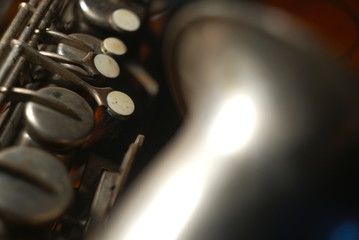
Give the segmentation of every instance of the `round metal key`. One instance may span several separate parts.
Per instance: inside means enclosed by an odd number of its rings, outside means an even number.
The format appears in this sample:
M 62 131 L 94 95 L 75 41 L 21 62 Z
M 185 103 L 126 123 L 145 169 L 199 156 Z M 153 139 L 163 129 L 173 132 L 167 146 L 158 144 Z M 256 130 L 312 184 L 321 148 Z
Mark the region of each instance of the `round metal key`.
M 70 149 L 83 143 L 90 135 L 94 126 L 94 115 L 92 110 L 88 103 L 79 95 L 67 89 L 58 87 L 49 87 L 39 90 L 40 93 L 52 98 L 55 98 L 68 106 L 68 107 L 76 112 L 80 120 L 72 118 L 51 109 L 35 103 L 27 103 L 25 111 L 27 130 L 31 138 L 43 145 L 55 151 L 62 151 Z
M 141 22 L 141 18 L 136 12 L 141 12 L 141 7 L 133 2 L 129 1 L 116 1 L 104 0 L 100 1 L 96 0 L 79 0 L 80 9 L 88 20 L 93 24 L 102 27 L 115 30 L 119 32 L 132 32 L 138 30 L 140 26 Z M 135 12 L 132 8 L 136 8 L 138 10 Z
M 44 224 L 54 220 L 62 215 L 69 205 L 72 199 L 73 195 L 71 184 L 65 168 L 55 157 L 44 151 L 35 148 L 18 146 L 3 150 L 0 154 L 0 187 L 1 191 L 0 198 L 0 216 L 4 221 L 17 224 L 34 225 Z
M 120 68 L 118 64 L 115 59 L 108 55 L 102 54 L 102 49 L 103 41 L 97 38 L 87 34 L 75 33 L 75 34 L 68 35 L 79 40 L 83 42 L 92 48 L 96 54 L 93 60 L 93 64 L 97 72 L 102 76 L 108 79 L 112 79 L 117 78 L 120 74 Z M 85 58 L 88 53 L 71 46 L 64 44 L 59 44 L 57 51 L 60 55 L 66 56 L 67 58 L 72 59 L 76 61 L 81 61 Z M 109 53 L 116 52 L 123 52 L 123 49 L 120 49 L 119 42 L 121 40 L 117 40 L 114 44 L 112 40 L 111 42 L 106 44 Z M 101 82 L 101 79 L 97 79 Z

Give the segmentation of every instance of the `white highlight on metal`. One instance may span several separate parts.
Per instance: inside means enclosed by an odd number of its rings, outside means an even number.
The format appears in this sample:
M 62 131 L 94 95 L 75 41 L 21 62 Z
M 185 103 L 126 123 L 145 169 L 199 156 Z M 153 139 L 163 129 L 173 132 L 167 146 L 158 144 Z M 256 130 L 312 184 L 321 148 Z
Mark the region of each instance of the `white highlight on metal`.
M 222 106 L 212 124 L 208 139 L 209 141 L 210 149 L 217 154 L 231 154 L 239 150 L 242 146 L 246 144 L 253 134 L 257 124 L 257 113 L 255 105 L 251 99 L 243 96 L 234 96 L 234 97 L 227 99 L 223 106 Z
M 110 37 L 105 39 L 104 39 L 102 43 L 103 50 L 107 53 L 116 55 L 120 56 L 125 54 L 127 52 L 127 48 L 126 46 L 120 39 L 112 37 Z
M 112 13 L 112 19 L 114 24 L 120 29 L 126 31 L 130 31 L 130 32 L 138 30 L 140 26 L 140 20 L 138 16 L 133 12 L 127 9 L 118 9 Z
M 200 202 L 202 193 L 203 182 L 202 181 L 204 177 L 200 174 L 204 172 L 199 170 L 199 164 L 189 164 L 186 168 L 180 169 L 165 181 L 158 192 L 154 196 L 154 198 L 148 199 L 149 203 L 148 205 L 141 215 L 127 231 L 125 236 L 118 237 L 113 239 L 139 240 L 146 239 L 167 240 L 178 239 L 180 232 L 189 220 L 191 216 Z M 181 204 L 175 204 L 180 200 Z M 159 231 L 159 226 L 161 227 Z
M 108 94 L 107 99 L 108 106 L 112 109 L 111 110 L 120 115 L 124 116 L 128 116 L 132 114 L 133 113 L 135 109 L 135 105 L 131 98 L 129 96 L 122 92 L 118 91 L 113 91 Z
M 107 55 L 103 54 L 99 54 L 95 56 L 94 60 L 94 64 L 97 70 L 103 75 L 108 78 L 115 78 L 119 76 L 120 72 L 120 68 L 116 61 L 111 57 Z

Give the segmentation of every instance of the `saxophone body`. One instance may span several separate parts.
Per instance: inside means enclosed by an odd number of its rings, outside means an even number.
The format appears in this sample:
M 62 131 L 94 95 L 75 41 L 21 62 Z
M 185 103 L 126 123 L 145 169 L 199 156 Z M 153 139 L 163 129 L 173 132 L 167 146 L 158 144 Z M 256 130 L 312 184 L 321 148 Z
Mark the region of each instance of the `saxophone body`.
M 57 240 L 182 239 L 326 239 L 343 222 L 348 221 L 356 228 L 359 214 L 357 206 L 358 192 L 353 187 L 357 181 L 358 127 L 358 80 L 323 53 L 313 39 L 287 15 L 276 9 L 240 1 L 196 1 L 190 2 L 134 0 L 30 0 L 19 4 L 18 11 L 3 33 L 0 44 L 0 238 L 7 240 L 46 239 Z

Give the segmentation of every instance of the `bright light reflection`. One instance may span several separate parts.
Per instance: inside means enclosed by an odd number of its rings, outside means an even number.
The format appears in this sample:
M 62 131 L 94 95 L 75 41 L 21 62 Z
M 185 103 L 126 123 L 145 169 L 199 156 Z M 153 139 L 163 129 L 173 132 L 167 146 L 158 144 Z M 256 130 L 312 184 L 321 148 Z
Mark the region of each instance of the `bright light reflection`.
M 130 230 L 128 235 L 123 239 L 130 240 L 128 239 L 135 240 L 152 239 L 161 240 L 176 239 L 194 211 L 199 202 L 202 189 L 202 181 L 201 170 L 192 165 L 186 169 L 178 171 L 171 179 L 167 180 L 159 193 L 155 195 L 155 199 L 149 205 L 146 210 Z
M 163 240 L 176 239 L 180 236 L 181 232 L 192 216 L 201 202 L 202 193 L 205 191 L 205 182 L 210 173 L 208 172 L 217 157 L 212 151 L 218 154 L 227 154 L 233 152 L 244 145 L 250 138 L 254 131 L 256 123 L 256 111 L 254 103 L 248 98 L 241 96 L 237 96 L 227 100 L 219 111 L 211 126 L 209 140 L 210 148 L 205 147 L 210 151 L 203 152 L 202 149 L 190 153 L 192 154 L 183 160 L 184 167 L 176 168 L 175 172 L 168 177 L 164 176 L 165 182 L 159 187 L 159 191 L 153 194 L 154 198 L 150 199 L 142 199 L 149 202 L 136 220 L 135 224 L 129 228 L 125 236 L 117 239 L 136 240 L 150 239 L 157 240 Z M 200 160 L 206 160 L 205 164 Z
M 257 117 L 255 106 L 253 102 L 249 98 L 242 96 L 236 96 L 226 101 L 223 106 L 220 110 L 215 119 L 211 128 L 209 138 L 210 149 L 219 154 L 229 154 L 237 150 L 243 146 L 250 138 L 252 136 L 255 129 Z
M 88 6 L 86 5 L 85 1 L 80 1 L 80 5 L 82 9 L 84 12 L 88 12 L 89 10 Z

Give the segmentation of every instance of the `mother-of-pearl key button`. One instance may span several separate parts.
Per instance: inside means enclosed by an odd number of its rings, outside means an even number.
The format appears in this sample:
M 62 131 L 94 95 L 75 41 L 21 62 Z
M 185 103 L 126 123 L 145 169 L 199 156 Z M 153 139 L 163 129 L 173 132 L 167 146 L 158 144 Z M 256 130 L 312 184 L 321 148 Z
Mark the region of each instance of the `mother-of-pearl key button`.
M 104 76 L 108 78 L 116 78 L 119 76 L 120 72 L 120 68 L 116 61 L 111 57 L 107 55 L 103 54 L 99 54 L 95 56 L 94 60 L 94 64 L 97 70 Z
M 127 52 L 127 48 L 126 46 L 120 39 L 112 37 L 110 37 L 105 39 L 104 39 L 101 45 L 101 50 L 106 54 L 117 56 L 121 56 L 125 54 Z
M 110 92 L 107 96 L 107 102 L 110 109 L 112 111 L 116 114 L 125 117 L 130 115 L 133 113 L 135 109 L 135 105 L 131 98 L 126 94 L 122 92 L 118 91 L 112 91 L 114 92 Z
M 140 26 L 140 19 L 133 11 L 126 9 L 118 9 L 112 13 L 112 21 L 114 24 L 114 26 L 120 30 L 131 32 L 138 30 Z

